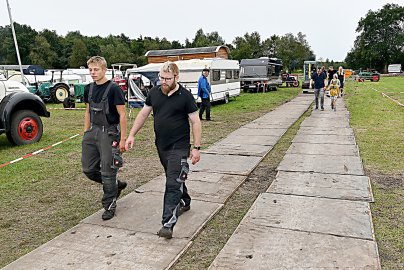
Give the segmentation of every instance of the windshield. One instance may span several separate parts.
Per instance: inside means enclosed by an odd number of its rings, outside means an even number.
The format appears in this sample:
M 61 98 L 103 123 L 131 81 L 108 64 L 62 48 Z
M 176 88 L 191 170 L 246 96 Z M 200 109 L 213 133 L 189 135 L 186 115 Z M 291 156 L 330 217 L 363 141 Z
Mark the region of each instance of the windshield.
M 241 68 L 241 76 L 245 76 L 243 77 L 250 76 L 254 77 L 261 76 L 267 76 L 267 71 L 266 66 L 244 66 L 242 67 Z

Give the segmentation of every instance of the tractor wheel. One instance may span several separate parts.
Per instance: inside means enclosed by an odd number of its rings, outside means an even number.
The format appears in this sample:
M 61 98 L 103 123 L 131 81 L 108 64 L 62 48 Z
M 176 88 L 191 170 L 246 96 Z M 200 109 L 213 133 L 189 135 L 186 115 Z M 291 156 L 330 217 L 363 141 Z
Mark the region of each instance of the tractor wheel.
M 373 75 L 372 74 L 372 78 L 371 81 L 374 82 L 378 82 L 380 80 L 380 76 L 377 74 Z
M 294 82 L 293 80 L 292 86 L 295 87 L 299 87 L 299 81 L 295 80 Z
M 23 110 L 15 112 L 12 116 L 11 125 L 10 129 L 7 133 L 7 137 L 12 144 L 18 145 L 22 145 L 29 144 L 37 142 L 41 139 L 43 131 L 43 125 L 41 120 L 39 116 L 35 112 L 28 110 Z
M 75 108 L 75 104 L 74 100 L 69 97 L 67 97 L 63 102 L 63 107 L 66 108 Z
M 70 91 L 69 87 L 65 84 L 57 84 L 52 88 L 51 93 L 50 92 L 52 102 L 57 103 L 62 103 L 66 98 L 70 96 Z

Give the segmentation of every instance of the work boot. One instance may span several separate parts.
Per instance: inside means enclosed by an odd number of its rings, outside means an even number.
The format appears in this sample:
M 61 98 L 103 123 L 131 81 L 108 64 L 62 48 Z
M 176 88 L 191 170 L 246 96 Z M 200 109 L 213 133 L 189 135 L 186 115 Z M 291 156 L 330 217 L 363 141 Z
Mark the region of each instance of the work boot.
M 178 214 L 178 216 L 180 216 L 185 212 L 190 210 L 190 205 L 184 205 L 181 203 Z
M 127 182 L 118 180 L 118 189 L 116 198 L 118 199 L 120 197 L 122 190 L 124 190 L 127 186 Z
M 171 239 L 172 238 L 172 234 L 173 232 L 172 228 L 166 227 L 163 226 L 158 232 L 157 234 L 159 237 L 163 237 L 167 239 Z
M 104 220 L 108 220 L 113 218 L 115 214 L 115 209 L 111 209 L 109 210 L 105 210 L 103 214 L 102 215 L 102 219 Z

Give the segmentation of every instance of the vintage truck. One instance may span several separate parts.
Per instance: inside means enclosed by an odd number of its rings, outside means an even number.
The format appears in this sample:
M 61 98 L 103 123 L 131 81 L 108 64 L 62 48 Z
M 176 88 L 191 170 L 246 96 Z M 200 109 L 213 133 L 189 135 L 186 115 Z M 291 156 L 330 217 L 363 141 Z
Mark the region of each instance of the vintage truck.
M 0 80 L 0 134 L 5 133 L 11 144 L 18 145 L 23 145 L 37 142 L 41 139 L 43 131 L 43 125 L 40 116 L 46 117 L 50 116 L 42 99 L 38 96 L 29 92 L 29 90 L 21 83 L 14 81 L 4 80 Z

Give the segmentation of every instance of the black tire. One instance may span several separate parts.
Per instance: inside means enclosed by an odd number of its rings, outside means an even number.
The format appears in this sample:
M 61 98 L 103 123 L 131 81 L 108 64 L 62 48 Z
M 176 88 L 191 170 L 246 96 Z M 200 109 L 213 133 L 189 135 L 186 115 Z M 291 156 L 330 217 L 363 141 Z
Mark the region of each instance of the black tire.
M 67 97 L 63 102 L 63 107 L 66 108 L 75 108 L 75 104 L 74 100 L 73 100 L 69 97 Z
M 51 101 L 55 103 L 61 103 L 67 98 L 70 96 L 70 90 L 69 88 L 66 84 L 60 83 L 58 84 L 57 84 L 53 87 L 52 87 L 50 95 L 51 95 Z
M 22 110 L 14 113 L 12 117 L 10 129 L 7 133 L 7 137 L 12 144 L 19 145 L 24 145 L 33 143 L 37 142 L 41 139 L 43 131 L 43 125 L 41 120 L 39 116 L 35 112 L 28 110 Z

